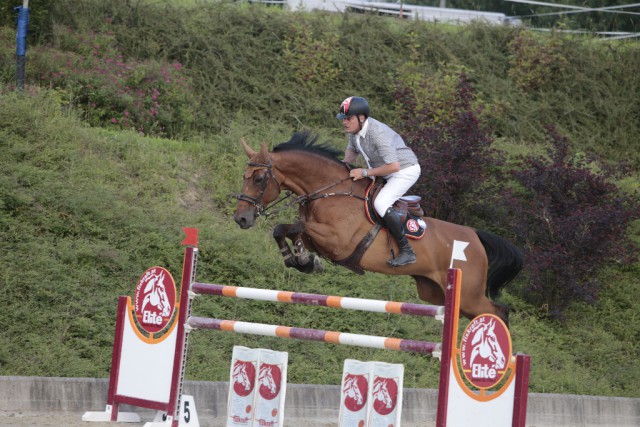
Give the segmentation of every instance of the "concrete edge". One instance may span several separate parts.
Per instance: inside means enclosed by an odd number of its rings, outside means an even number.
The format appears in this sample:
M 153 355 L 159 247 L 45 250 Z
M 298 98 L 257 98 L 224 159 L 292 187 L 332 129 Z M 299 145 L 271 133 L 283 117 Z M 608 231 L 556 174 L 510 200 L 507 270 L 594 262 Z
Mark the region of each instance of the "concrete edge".
M 0 376 L 0 407 L 3 411 L 26 412 L 68 412 L 101 411 L 105 409 L 109 379 L 93 378 L 23 377 L 9 376 Z M 567 426 L 574 427 L 606 426 L 631 427 L 640 425 L 640 398 L 631 398 L 530 393 L 528 398 L 527 427 Z M 285 419 L 311 419 L 322 422 L 335 422 L 338 418 L 340 390 L 339 386 L 329 385 L 288 384 L 285 407 Z M 184 381 L 184 393 L 194 397 L 198 414 L 201 420 L 216 419 L 226 416 L 228 382 Z M 437 390 L 425 389 L 404 389 L 402 419 L 407 422 L 434 422 L 437 405 Z M 122 405 L 121 410 L 152 414 L 154 411 Z

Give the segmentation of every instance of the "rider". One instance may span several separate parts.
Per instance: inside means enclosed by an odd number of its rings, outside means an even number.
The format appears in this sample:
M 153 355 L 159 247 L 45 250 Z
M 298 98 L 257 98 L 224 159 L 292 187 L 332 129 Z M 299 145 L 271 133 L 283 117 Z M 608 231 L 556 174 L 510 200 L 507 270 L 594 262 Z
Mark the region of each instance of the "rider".
M 401 136 L 387 125 L 369 116 L 370 110 L 367 100 L 361 97 L 352 96 L 345 99 L 342 103 L 336 118 L 341 120 L 345 130 L 348 134 L 348 144 L 345 152 L 344 161 L 352 164 L 361 153 L 367 165 L 366 169 L 357 168 L 350 171 L 350 176 L 355 180 L 380 176 L 385 178 L 386 183 L 375 200 L 374 207 L 377 213 L 383 218 L 390 233 L 397 242 L 400 249 L 398 256 L 388 261 L 390 265 L 395 267 L 415 263 L 416 256 L 406 237 L 401 219 L 392 206 L 419 178 L 421 171 L 417 157 L 411 149 L 406 146 Z

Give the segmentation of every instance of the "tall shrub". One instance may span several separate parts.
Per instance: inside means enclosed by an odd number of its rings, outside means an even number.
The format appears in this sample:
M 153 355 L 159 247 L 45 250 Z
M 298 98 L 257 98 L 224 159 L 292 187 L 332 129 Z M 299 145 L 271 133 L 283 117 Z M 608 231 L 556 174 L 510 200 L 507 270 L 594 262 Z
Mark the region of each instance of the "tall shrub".
M 453 222 L 464 223 L 475 219 L 477 204 L 486 203 L 484 192 L 493 174 L 499 173 L 497 167 L 503 163 L 497 152 L 491 148 L 493 138 L 490 130 L 481 120 L 481 107 L 475 105 L 476 98 L 472 87 L 464 72 L 454 78 L 450 75 L 418 81 L 414 80 L 409 84 L 398 82 L 396 89 L 396 100 L 401 113 L 400 131 L 411 144 L 418 157 L 423 174 L 415 186 L 415 192 L 422 197 L 429 216 Z
M 530 156 L 522 159 L 519 168 L 510 172 L 519 186 L 518 190 L 505 193 L 505 203 L 515 214 L 509 223 L 525 247 L 529 277 L 523 289 L 525 299 L 546 309 L 551 317 L 561 318 L 564 310 L 574 301 L 593 303 L 598 300 L 599 292 L 604 284 L 598 280 L 597 270 L 609 263 L 628 263 L 637 260 L 638 248 L 628 238 L 627 231 L 629 224 L 640 216 L 640 200 L 637 193 L 623 194 L 613 182 L 614 174 L 612 170 L 598 166 L 594 161 L 569 155 L 567 139 L 558 134 L 552 127 L 548 129 L 550 147 L 546 156 Z
M 520 31 L 510 44 L 512 52 L 510 58 L 511 68 L 508 73 L 518 88 L 526 92 L 530 92 L 540 90 L 553 83 L 557 84 L 569 64 L 562 52 L 562 39 L 555 36 L 537 35 L 530 31 Z

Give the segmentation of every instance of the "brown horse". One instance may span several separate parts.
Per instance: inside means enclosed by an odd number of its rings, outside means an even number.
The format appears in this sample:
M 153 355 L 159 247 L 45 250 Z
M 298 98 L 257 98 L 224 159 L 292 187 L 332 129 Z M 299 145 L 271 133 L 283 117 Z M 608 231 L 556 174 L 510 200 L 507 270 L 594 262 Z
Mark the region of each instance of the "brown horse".
M 466 261 L 456 261 L 456 267 L 463 269 L 460 309 L 461 314 L 470 319 L 485 313 L 496 314 L 508 324 L 508 308 L 488 299 L 497 297 L 501 288 L 511 281 L 522 268 L 523 260 L 520 250 L 502 238 L 487 232 L 431 218 L 425 217 L 426 233 L 420 240 L 410 240 L 418 259 L 416 263 L 395 268 L 386 263 L 391 250 L 398 250 L 396 243 L 383 232 L 376 235 L 369 232 L 375 228 L 365 215 L 365 196 L 369 180 L 352 181 L 349 177 L 350 166 L 340 160 L 338 151 L 317 142 L 317 138 L 307 133 L 295 133 L 291 140 L 276 146 L 270 153 L 264 143 L 258 153 L 241 140 L 249 160 L 234 218 L 241 228 L 246 229 L 255 225 L 257 217 L 265 213 L 284 190 L 296 195 L 295 201 L 299 206 L 299 221 L 293 224 L 282 224 L 275 227 L 274 236 L 285 259 L 285 265 L 306 272 L 322 271 L 321 260 L 309 251 L 359 272 L 363 270 L 396 275 L 410 275 L 415 279 L 419 298 L 434 305 L 443 305 L 448 271 L 451 265 L 454 240 L 469 243 L 465 250 Z M 285 239 L 293 241 L 293 252 Z M 359 248 L 365 251 L 357 257 Z

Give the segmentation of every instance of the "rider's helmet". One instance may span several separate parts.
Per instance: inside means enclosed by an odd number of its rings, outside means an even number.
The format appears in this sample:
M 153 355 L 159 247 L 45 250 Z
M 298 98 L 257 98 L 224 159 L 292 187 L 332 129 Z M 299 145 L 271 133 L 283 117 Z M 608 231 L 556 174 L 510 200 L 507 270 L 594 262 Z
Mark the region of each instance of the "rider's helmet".
M 336 118 L 342 120 L 348 117 L 361 115 L 361 114 L 365 115 L 365 119 L 369 117 L 370 110 L 369 105 L 366 99 L 361 97 L 352 96 L 347 98 L 341 103 L 339 112 L 336 116 Z

